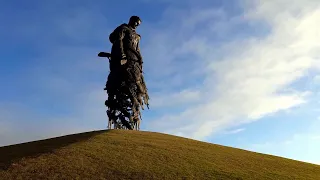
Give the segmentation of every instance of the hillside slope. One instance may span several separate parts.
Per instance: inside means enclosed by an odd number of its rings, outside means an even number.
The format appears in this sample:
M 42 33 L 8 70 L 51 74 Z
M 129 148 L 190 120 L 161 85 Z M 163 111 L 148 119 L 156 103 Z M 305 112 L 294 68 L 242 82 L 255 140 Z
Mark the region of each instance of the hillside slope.
M 110 130 L 108 131 L 98 131 L 71 135 L 39 141 L 3 147 L 0 148 L 0 179 L 103 179 L 219 179 L 250 179 L 254 180 L 271 179 L 269 180 L 281 179 L 285 180 L 292 179 L 309 179 L 320 180 L 320 166 L 273 156 L 256 153 L 228 147 L 217 145 L 159 133 L 123 130 Z

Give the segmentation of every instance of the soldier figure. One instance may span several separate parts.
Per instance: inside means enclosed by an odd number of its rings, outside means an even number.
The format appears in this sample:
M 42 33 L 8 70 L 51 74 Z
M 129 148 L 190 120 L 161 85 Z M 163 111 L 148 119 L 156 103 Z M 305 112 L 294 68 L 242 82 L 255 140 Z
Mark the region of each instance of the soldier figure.
M 136 33 L 136 29 L 141 23 L 141 19 L 137 16 L 132 16 L 130 19 L 128 24 L 124 23 L 119 26 L 110 34 L 109 39 L 112 44 L 112 48 L 110 58 L 110 74 L 109 74 L 105 89 L 108 94 L 108 100 L 104 103 L 108 108 L 108 115 L 109 119 L 115 120 L 121 117 L 121 122 L 124 122 L 124 117 L 126 117 L 130 123 L 133 123 L 139 121 L 140 111 L 140 106 L 143 110 L 143 101 L 148 107 L 148 102 L 149 98 L 143 76 L 142 66 L 143 60 L 140 51 L 139 44 L 141 36 Z M 132 129 L 128 123 L 121 123 L 129 129 Z

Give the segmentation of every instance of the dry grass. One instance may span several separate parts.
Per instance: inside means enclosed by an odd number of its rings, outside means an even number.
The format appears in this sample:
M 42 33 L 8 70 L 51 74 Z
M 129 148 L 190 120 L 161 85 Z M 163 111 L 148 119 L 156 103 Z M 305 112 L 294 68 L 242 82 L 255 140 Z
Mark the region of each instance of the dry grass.
M 261 154 L 228 147 L 221 146 L 164 134 L 149 132 L 122 130 L 112 130 L 108 131 L 98 131 L 72 135 L 45 140 L 4 147 L 0 147 L 0 179 L 6 180 L 13 179 L 60 179 L 146 179 L 172 179 L 176 180 L 181 179 L 245 179 L 260 180 L 267 179 L 271 180 L 308 179 L 320 180 L 320 166 L 268 155 Z

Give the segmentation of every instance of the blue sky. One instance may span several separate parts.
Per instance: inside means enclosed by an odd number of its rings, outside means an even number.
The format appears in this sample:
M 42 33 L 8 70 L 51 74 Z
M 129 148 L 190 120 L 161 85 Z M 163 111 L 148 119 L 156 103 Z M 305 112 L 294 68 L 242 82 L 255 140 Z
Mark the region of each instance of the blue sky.
M 120 24 L 126 22 L 131 15 L 139 15 L 142 19 L 142 24 L 137 31 L 142 35 L 141 48 L 145 63 L 145 76 L 151 99 L 151 109 L 143 111 L 142 130 L 166 133 L 229 146 L 320 164 L 320 158 L 317 153 L 320 149 L 320 117 L 319 98 L 320 76 L 319 72 L 320 44 L 320 3 L 312 0 L 281 0 L 268 2 L 260 0 L 222 1 L 201 0 L 173 1 L 164 0 L 114 1 L 93 1 L 73 0 L 65 1 L 31 0 L 27 2 L 0 0 L 0 54 L 0 76 L 2 87 L 0 91 L 0 142 L 1 146 L 68 134 L 107 128 L 107 117 L 105 113 L 104 101 L 106 94 L 103 90 L 108 72 L 108 61 L 98 58 L 97 53 L 111 48 L 108 38 L 111 31 Z

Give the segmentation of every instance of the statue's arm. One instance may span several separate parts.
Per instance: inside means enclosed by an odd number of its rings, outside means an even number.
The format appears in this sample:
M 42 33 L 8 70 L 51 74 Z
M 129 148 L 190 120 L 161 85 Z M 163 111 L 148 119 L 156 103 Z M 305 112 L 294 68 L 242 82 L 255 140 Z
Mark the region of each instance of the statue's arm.
M 141 59 L 142 59 L 141 55 L 140 46 L 139 44 L 141 43 L 138 43 L 137 50 L 139 54 Z
M 139 36 L 139 40 L 137 46 L 137 51 L 140 56 L 140 62 L 143 63 L 142 55 L 140 49 L 140 43 L 141 37 L 142 36 L 138 35 Z
M 118 47 L 120 51 L 122 58 L 122 59 L 126 59 L 126 55 L 123 47 L 123 40 L 125 36 L 125 32 L 126 30 L 125 28 L 120 26 L 121 27 L 118 27 L 111 35 L 110 33 L 110 37 L 113 36 L 113 40 L 114 40 L 113 44 L 116 45 L 118 45 Z
M 123 41 L 125 34 L 125 29 L 123 28 L 121 28 L 118 35 L 119 39 L 118 38 L 120 51 L 121 53 L 122 59 L 126 59 L 126 55 L 124 51 L 123 45 Z

